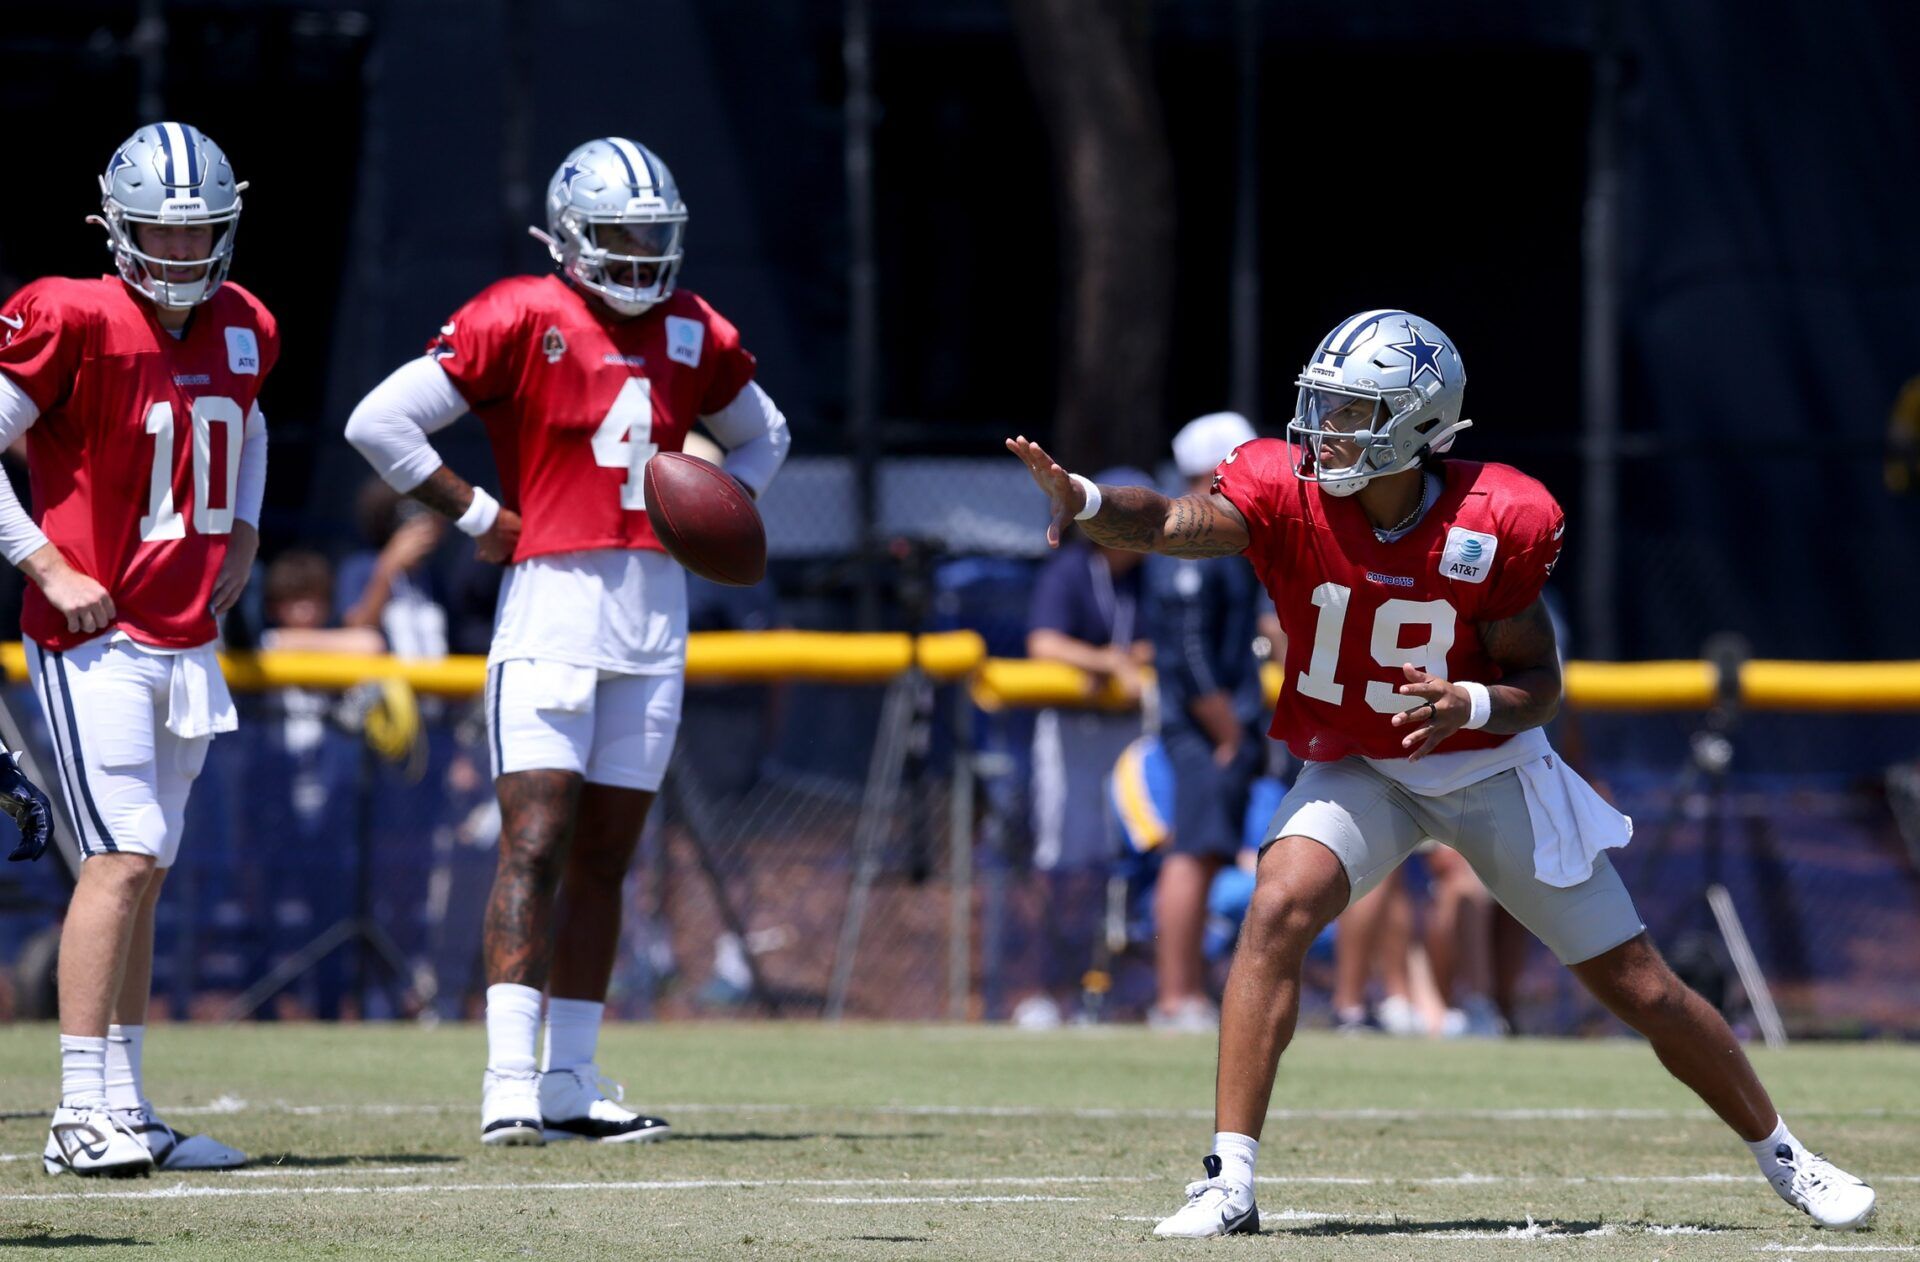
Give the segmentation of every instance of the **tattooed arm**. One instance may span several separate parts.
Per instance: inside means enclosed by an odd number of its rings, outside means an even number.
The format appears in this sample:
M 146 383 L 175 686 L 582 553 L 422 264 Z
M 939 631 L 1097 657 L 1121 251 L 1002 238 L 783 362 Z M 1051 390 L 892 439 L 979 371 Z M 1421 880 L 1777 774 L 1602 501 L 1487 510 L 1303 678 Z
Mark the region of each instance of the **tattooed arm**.
M 1170 498 L 1146 487 L 1102 487 L 1099 512 L 1079 524 L 1091 540 L 1109 547 L 1193 558 L 1232 555 L 1243 551 L 1249 544 L 1248 526 L 1239 511 L 1224 497 L 1214 494 Z M 1054 510 L 1047 537 L 1051 546 L 1058 547 L 1065 529 L 1087 503 L 1080 486 L 1037 444 L 1022 437 L 1008 440 L 1007 447 L 1026 464 L 1037 485 L 1047 494 Z
M 468 411 L 467 402 L 436 362 L 427 356 L 403 365 L 364 398 L 347 421 L 346 436 L 388 484 L 451 520 L 459 521 L 473 502 L 475 487 L 443 464 L 431 445 L 430 435 L 448 426 Z M 521 528 L 518 514 L 503 508 L 490 528 L 476 538 L 481 559 L 498 563 L 511 560 Z

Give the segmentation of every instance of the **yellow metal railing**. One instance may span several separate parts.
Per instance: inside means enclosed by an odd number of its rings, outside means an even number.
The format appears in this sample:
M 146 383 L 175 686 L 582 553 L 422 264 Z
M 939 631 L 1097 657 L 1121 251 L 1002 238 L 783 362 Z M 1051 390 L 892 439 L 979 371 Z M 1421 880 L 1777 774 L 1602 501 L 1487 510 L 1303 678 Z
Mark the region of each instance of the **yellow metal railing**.
M 1125 708 L 1131 704 L 1110 682 L 1099 687 L 1084 673 L 1059 663 L 987 657 L 983 640 L 971 631 L 956 631 L 912 637 L 906 634 L 784 631 L 695 633 L 690 638 L 686 673 L 692 682 L 800 680 L 857 683 L 885 682 L 916 663 L 936 680 L 967 680 L 974 703 L 987 710 L 1077 705 Z M 1759 710 L 1852 712 L 1920 710 L 1920 661 L 1846 663 L 1755 660 L 1740 665 L 1737 694 L 1741 705 Z M 399 679 L 425 695 L 473 696 L 484 687 L 485 663 L 479 656 L 420 661 L 388 657 L 264 651 L 221 655 L 226 677 L 235 690 L 256 691 L 287 687 L 343 689 L 372 680 Z M 1568 662 L 1565 675 L 1568 702 L 1587 709 L 1643 712 L 1704 709 L 1715 703 L 1720 683 L 1714 664 L 1701 661 L 1616 662 Z M 14 681 L 27 677 L 21 644 L 0 644 L 0 664 Z M 1270 701 L 1281 687 L 1279 669 L 1269 665 L 1265 675 Z

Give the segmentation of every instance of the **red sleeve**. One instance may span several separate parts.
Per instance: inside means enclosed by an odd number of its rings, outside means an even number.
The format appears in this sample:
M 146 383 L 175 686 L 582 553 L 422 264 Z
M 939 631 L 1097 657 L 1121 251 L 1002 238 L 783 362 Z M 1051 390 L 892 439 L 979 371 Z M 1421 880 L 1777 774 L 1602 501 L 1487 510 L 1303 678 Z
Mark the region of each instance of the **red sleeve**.
M 32 400 L 43 415 L 58 405 L 69 394 L 87 342 L 87 323 L 83 313 L 74 311 L 62 301 L 57 289 L 58 281 L 40 280 L 19 290 L 0 310 L 0 371 L 4 371 Z
M 262 384 L 277 364 L 281 349 L 281 341 L 276 320 L 264 306 L 256 306 L 256 315 L 260 336 L 262 357 L 261 376 Z
M 1538 599 L 1559 558 L 1564 541 L 1565 517 L 1559 505 L 1542 486 L 1516 506 L 1514 520 L 1501 531 L 1505 545 L 1496 560 L 1490 588 L 1477 620 L 1487 622 L 1510 618 L 1526 610 Z
M 1212 489 L 1233 504 L 1246 520 L 1250 536 L 1250 552 L 1262 549 L 1283 520 L 1293 516 L 1292 508 L 1300 494 L 1288 445 L 1280 439 L 1254 439 L 1235 450 L 1217 467 Z
M 525 307 L 504 291 L 511 282 L 502 282 L 485 290 L 456 311 L 429 342 L 426 348 L 471 406 L 477 407 L 513 395 L 520 372 L 519 358 L 528 340 L 519 335 Z
M 742 346 L 739 332 L 727 319 L 707 308 L 708 342 L 712 359 L 712 371 L 699 405 L 699 415 L 706 416 L 719 412 L 732 402 L 754 377 L 757 364 L 754 356 Z

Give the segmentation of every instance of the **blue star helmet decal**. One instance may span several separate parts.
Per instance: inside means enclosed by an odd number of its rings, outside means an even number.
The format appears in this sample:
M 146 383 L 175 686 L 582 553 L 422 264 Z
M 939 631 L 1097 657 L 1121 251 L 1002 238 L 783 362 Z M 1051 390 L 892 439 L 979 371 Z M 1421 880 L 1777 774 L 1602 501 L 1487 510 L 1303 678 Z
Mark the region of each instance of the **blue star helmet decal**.
M 107 169 L 105 178 L 110 184 L 118 171 L 135 166 L 133 160 L 127 156 L 125 149 L 117 150 Z
M 588 173 L 588 169 L 570 161 L 560 172 L 558 183 L 562 194 L 570 194 L 572 183 L 582 176 Z
M 1409 385 L 1417 384 L 1422 374 L 1430 372 L 1439 384 L 1444 385 L 1445 379 L 1439 364 L 1439 354 L 1444 347 L 1442 343 L 1424 341 L 1419 332 L 1411 323 L 1402 326 L 1408 330 L 1411 340 L 1401 344 L 1389 344 L 1390 348 L 1406 355 L 1414 366 Z

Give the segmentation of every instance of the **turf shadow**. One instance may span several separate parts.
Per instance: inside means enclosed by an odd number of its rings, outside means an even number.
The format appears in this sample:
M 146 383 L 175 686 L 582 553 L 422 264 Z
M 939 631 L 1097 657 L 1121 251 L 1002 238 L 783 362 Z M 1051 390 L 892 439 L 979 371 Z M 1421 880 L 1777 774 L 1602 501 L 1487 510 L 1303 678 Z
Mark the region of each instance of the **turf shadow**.
M 459 1164 L 463 1158 L 441 1154 L 355 1154 L 312 1157 L 289 1153 L 258 1156 L 247 1163 L 248 1169 L 282 1168 L 333 1168 L 365 1163 L 392 1165 L 436 1165 Z
M 757 1131 L 692 1133 L 676 1131 L 673 1136 L 673 1143 L 705 1142 L 720 1143 L 769 1143 L 798 1142 L 827 1139 L 848 1141 L 919 1140 L 938 1138 L 937 1132 L 895 1132 L 891 1133 L 869 1132 L 860 1133 L 822 1132 L 777 1133 Z
M 100 1237 L 89 1235 L 53 1235 L 43 1232 L 36 1235 L 13 1237 L 0 1236 L 0 1245 L 9 1248 L 26 1247 L 48 1249 L 63 1249 L 85 1247 L 120 1246 L 125 1247 L 151 1247 L 151 1242 L 125 1237 Z
M 1440 1232 L 1503 1232 L 1522 1229 L 1522 1225 L 1509 1218 L 1486 1218 L 1443 1220 L 1421 1220 L 1409 1218 L 1396 1218 L 1390 1221 L 1355 1221 L 1331 1219 L 1309 1223 L 1274 1222 L 1263 1226 L 1263 1233 L 1305 1238 L 1340 1237 L 1404 1236 L 1413 1233 Z M 1541 1229 L 1568 1236 L 1596 1231 L 1606 1224 L 1599 1220 L 1548 1220 L 1534 1220 Z M 1683 1226 L 1716 1233 L 1748 1230 L 1720 1223 L 1690 1222 L 1663 1226 Z M 1629 1235 L 1645 1224 L 1616 1221 L 1610 1225 Z

